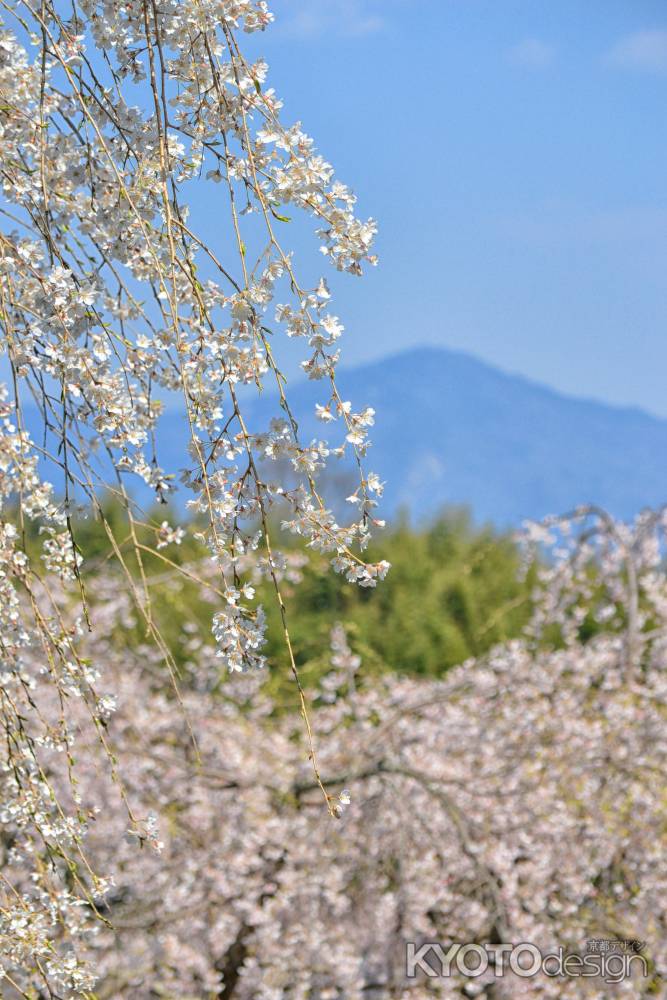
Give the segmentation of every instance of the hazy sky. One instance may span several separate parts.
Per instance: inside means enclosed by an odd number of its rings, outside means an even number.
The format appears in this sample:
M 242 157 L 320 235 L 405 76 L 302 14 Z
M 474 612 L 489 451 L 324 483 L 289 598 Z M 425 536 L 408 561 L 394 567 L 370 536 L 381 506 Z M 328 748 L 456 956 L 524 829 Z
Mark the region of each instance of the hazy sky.
M 347 277 L 336 285 L 337 308 L 348 329 L 343 358 L 352 363 L 425 342 L 457 347 L 571 393 L 642 406 L 667 416 L 667 5 L 664 0 L 270 0 L 278 23 L 261 37 L 245 39 L 252 53 L 262 52 L 271 64 L 270 80 L 286 103 L 284 120 L 301 119 L 323 153 L 359 195 L 361 213 L 380 220 L 380 267 L 362 282 Z

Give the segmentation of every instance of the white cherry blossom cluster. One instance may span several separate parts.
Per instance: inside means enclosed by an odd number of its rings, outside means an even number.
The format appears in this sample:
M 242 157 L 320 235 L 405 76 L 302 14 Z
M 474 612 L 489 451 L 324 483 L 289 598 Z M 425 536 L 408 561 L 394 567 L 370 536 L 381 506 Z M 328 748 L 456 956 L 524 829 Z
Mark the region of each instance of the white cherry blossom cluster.
M 332 566 L 351 580 L 372 587 L 387 569 L 365 563 L 361 554 L 374 524 L 375 478 L 361 470 L 373 410 L 356 411 L 339 396 L 334 377 L 343 325 L 329 310 L 331 295 L 324 276 L 313 290 L 301 286 L 292 255 L 281 243 L 288 208 L 314 218 L 323 253 L 341 270 L 360 275 L 364 263 L 371 263 L 375 223 L 356 218 L 354 194 L 341 183 L 300 126 L 281 123 L 281 101 L 266 83 L 266 63 L 248 63 L 237 45 L 237 31 L 261 31 L 273 21 L 265 3 L 254 0 L 177 0 L 32 5 L 19 0 L 6 9 L 0 32 L 0 152 L 4 205 L 0 244 L 3 344 L 11 367 L 17 403 L 36 400 L 46 432 L 42 457 L 67 497 L 94 502 L 104 487 L 124 498 L 137 476 L 162 500 L 170 496 L 178 475 L 193 495 L 189 507 L 207 521 L 206 539 L 219 563 L 225 591 L 235 578 L 237 563 L 249 546 L 269 545 L 269 519 L 273 505 L 319 548 L 332 554 Z M 339 442 L 301 442 L 284 391 L 285 380 L 278 365 L 281 333 L 305 340 L 304 371 L 327 384 L 321 409 L 342 425 Z M 257 666 L 260 610 L 237 600 L 217 616 L 215 630 L 231 669 Z M 324 503 L 316 479 L 331 458 L 353 451 L 359 465 L 358 520 L 340 526 Z M 191 439 L 180 469 L 163 469 L 154 446 L 165 401 L 177 398 Z M 188 201 L 192 191 L 211 187 L 214 210 L 227 220 L 218 246 L 201 237 Z M 249 426 L 242 402 L 244 387 L 273 389 L 279 418 L 265 429 Z M 291 489 L 273 481 L 266 464 L 288 458 L 297 478 Z M 67 540 L 49 533 L 44 552 L 50 569 Z M 79 575 L 73 539 L 58 572 Z M 255 637 L 247 643 L 236 641 L 246 631 Z
M 102 732 L 114 708 L 113 697 L 97 692 L 98 670 L 76 648 L 84 629 L 80 620 L 64 614 L 62 585 L 75 579 L 77 563 L 62 508 L 55 504 L 50 486 L 39 478 L 35 451 L 13 408 L 4 402 L 0 432 L 0 636 L 0 719 L 4 743 L 0 759 L 0 963 L 5 980 L 14 989 L 13 968 L 33 969 L 57 991 L 80 993 L 92 986 L 92 976 L 70 949 L 61 953 L 54 950 L 53 937 L 64 926 L 74 941 L 87 922 L 86 908 L 105 892 L 106 882 L 95 874 L 81 849 L 88 822 L 73 773 L 76 712 L 68 711 L 69 701 L 81 701 L 92 729 Z M 24 518 L 39 518 L 47 535 L 44 543 L 43 574 L 30 563 L 23 546 L 22 526 L 9 521 L 18 496 Z M 60 761 L 65 761 L 66 789 L 59 790 L 54 776 Z

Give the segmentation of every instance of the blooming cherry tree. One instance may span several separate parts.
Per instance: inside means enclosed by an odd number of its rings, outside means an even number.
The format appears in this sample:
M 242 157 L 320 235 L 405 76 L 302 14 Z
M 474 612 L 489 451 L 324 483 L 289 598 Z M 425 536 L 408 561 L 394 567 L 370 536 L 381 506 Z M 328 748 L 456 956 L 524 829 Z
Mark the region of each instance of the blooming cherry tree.
M 664 512 L 642 515 L 634 526 L 619 525 L 599 511 L 584 508 L 569 519 L 530 528 L 533 541 L 563 549 L 545 565 L 540 602 L 528 634 L 433 681 L 369 676 L 341 626 L 332 628 L 331 668 L 318 685 L 312 718 L 319 736 L 321 774 L 339 821 L 326 820 L 319 787 L 306 758 L 307 738 L 298 714 L 276 711 L 255 673 L 237 674 L 225 685 L 224 699 L 210 687 L 217 654 L 208 636 L 187 630 L 194 677 L 179 706 L 160 666 L 159 650 L 151 643 L 133 650 L 101 636 L 139 613 L 107 572 L 96 589 L 100 630 L 82 637 L 89 657 L 105 664 L 105 679 L 119 703 L 103 732 L 119 760 L 122 795 L 112 779 L 82 698 L 72 703 L 78 744 L 77 797 L 86 817 L 86 855 L 91 871 L 103 871 L 111 882 L 101 886 L 82 870 L 82 885 L 107 891 L 87 902 L 78 886 L 58 890 L 48 910 L 31 881 L 31 858 L 12 851 L 9 871 L 19 895 L 11 911 L 21 930 L 13 939 L 8 975 L 27 993 L 37 955 L 56 993 L 95 982 L 95 995 L 112 998 L 167 996 L 245 998 L 312 997 L 541 997 L 546 998 L 667 996 L 665 829 L 667 818 L 662 776 L 667 766 L 665 647 L 667 639 Z M 525 941 L 543 950 L 583 954 L 591 940 L 640 940 L 647 971 L 611 985 L 599 978 L 498 975 L 492 962 L 482 976 L 407 974 L 407 944 L 468 942 L 488 946 Z M 584 594 L 606 628 L 584 641 L 570 627 Z M 67 758 L 54 747 L 44 757 L 53 785 L 68 797 Z M 41 675 L 33 694 L 45 719 L 58 716 L 54 687 Z M 540 624 L 546 606 L 561 632 L 555 648 Z M 632 625 L 625 610 L 627 587 L 636 587 L 638 616 Z M 628 648 L 634 627 L 634 670 L 628 671 Z
M 341 399 L 334 380 L 342 325 L 332 311 L 325 275 L 304 288 L 292 253 L 278 238 L 292 210 L 313 220 L 322 256 L 338 270 L 357 275 L 371 263 L 375 224 L 355 215 L 355 199 L 298 124 L 285 124 L 263 61 L 248 63 L 238 44 L 240 34 L 267 29 L 273 18 L 263 0 L 190 0 L 60 3 L 13 0 L 3 6 L 0 39 L 0 162 L 1 169 L 0 314 L 5 379 L 0 414 L 0 567 L 2 651 L 3 813 L 8 870 L 0 887 L 0 935 L 7 944 L 4 975 L 18 993 L 24 988 L 11 970 L 27 967 L 37 990 L 87 989 L 91 982 L 72 952 L 55 954 L 52 938 L 57 925 L 74 937 L 87 909 L 97 913 L 108 882 L 92 871 L 82 845 L 89 818 L 79 791 L 73 703 L 83 706 L 127 806 L 130 828 L 140 843 L 156 841 L 150 824 L 134 819 L 107 732 L 115 691 L 98 688 L 105 649 L 82 653 L 86 632 L 99 630 L 100 603 L 90 601 L 91 582 L 72 527 L 76 510 L 87 507 L 102 519 L 136 613 L 172 677 L 176 702 L 181 701 L 173 658 L 153 620 L 133 481 L 166 501 L 179 474 L 215 564 L 218 601 L 212 626 L 222 667 L 240 673 L 263 666 L 264 613 L 240 573 L 249 553 L 263 552 L 256 565 L 273 583 L 284 616 L 280 585 L 284 559 L 273 545 L 268 522 L 274 511 L 313 548 L 330 554 L 333 568 L 361 586 L 374 586 L 389 567 L 364 560 L 381 485 L 362 468 L 373 414 Z M 282 336 L 303 340 L 305 373 L 323 384 L 321 411 L 332 424 L 327 440 L 300 441 L 278 360 Z M 317 480 L 331 455 L 355 455 L 360 477 L 351 523 L 339 524 L 324 500 Z M 178 469 L 163 469 L 155 443 L 166 399 L 189 427 L 189 447 Z M 189 192 L 206 187 L 225 223 L 218 246 L 205 241 L 191 215 Z M 250 426 L 243 402 L 262 387 L 274 390 L 276 417 L 265 427 Z M 117 537 L 100 500 L 111 493 L 125 508 L 125 536 Z M 157 522 L 155 553 L 180 540 L 181 527 Z M 53 754 L 66 762 L 70 793 L 54 785 Z M 18 889 L 11 872 L 29 868 L 32 890 Z M 78 592 L 79 614 L 73 616 L 62 592 L 73 585 Z M 28 553 L 26 538 L 40 531 L 41 554 Z M 284 617 L 287 661 L 299 681 Z M 45 678 L 52 687 L 53 701 L 39 702 Z M 286 460 L 294 470 L 288 481 L 279 474 Z M 307 753 L 317 776 L 313 739 Z M 336 808 L 322 785 L 329 811 Z M 298 683 L 307 728 L 306 703 Z
M 292 651 L 281 581 L 299 575 L 293 559 L 275 548 L 274 515 L 351 582 L 372 588 L 389 567 L 365 557 L 383 484 L 364 464 L 374 413 L 341 398 L 334 378 L 343 326 L 333 311 L 326 275 L 305 282 L 281 235 L 296 214 L 312 221 L 323 257 L 339 271 L 357 274 L 373 262 L 374 222 L 358 218 L 354 199 L 299 125 L 288 125 L 263 63 L 246 60 L 238 39 L 271 26 L 264 0 L 8 1 L 0 28 L 0 310 L 5 380 L 0 403 L 0 978 L 7 997 L 345 998 L 495 995 L 579 996 L 583 987 L 554 980 L 407 980 L 405 945 L 434 938 L 480 941 L 530 939 L 545 947 L 616 935 L 646 939 L 653 977 L 640 988 L 664 996 L 665 938 L 665 655 L 667 624 L 663 510 L 624 527 L 591 507 L 530 530 L 536 544 L 551 546 L 528 635 L 434 683 L 395 677 L 371 683 L 341 626 L 332 633 L 332 663 L 309 714 Z M 193 671 L 186 686 L 153 614 L 149 557 L 200 584 L 213 605 L 211 635 L 185 634 Z M 273 583 L 301 712 L 282 712 L 262 689 L 264 615 L 252 584 L 262 577 Z M 159 517 L 150 546 L 132 483 L 167 501 L 179 476 L 208 559 L 181 566 L 171 556 L 184 527 Z M 283 336 L 303 341 L 305 374 L 323 385 L 317 412 L 328 437 L 301 442 L 279 361 Z M 346 524 L 325 503 L 321 475 L 330 460 L 351 453 L 360 472 Z M 165 403 L 180 409 L 190 440 L 179 469 L 163 468 L 156 443 Z M 115 564 L 88 567 L 77 544 L 75 515 L 83 507 L 101 519 Z M 203 188 L 226 221 L 214 246 L 197 223 L 193 188 Z M 274 392 L 276 412 L 268 426 L 254 427 L 246 405 L 262 387 Z M 125 512 L 121 533 L 106 514 L 102 497 L 111 493 Z M 119 628 L 143 632 L 135 647 L 119 641 Z M 639 996 L 631 980 L 618 989 Z

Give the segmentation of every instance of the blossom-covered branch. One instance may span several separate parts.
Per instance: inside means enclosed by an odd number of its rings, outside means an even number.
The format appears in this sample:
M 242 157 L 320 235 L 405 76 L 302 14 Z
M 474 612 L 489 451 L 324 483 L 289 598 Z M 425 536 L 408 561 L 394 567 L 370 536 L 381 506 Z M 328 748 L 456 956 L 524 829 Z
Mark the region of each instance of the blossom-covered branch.
M 381 484 L 362 468 L 373 411 L 355 409 L 340 396 L 334 379 L 342 324 L 330 311 L 331 296 L 324 274 L 305 288 L 292 253 L 278 236 L 292 210 L 312 220 L 322 254 L 337 270 L 359 275 L 372 256 L 375 223 L 357 218 L 352 191 L 339 182 L 300 125 L 283 124 L 280 100 L 266 82 L 267 66 L 246 61 L 237 41 L 242 32 L 262 31 L 273 19 L 263 0 L 83 0 L 79 3 L 3 1 L 0 28 L 0 332 L 6 378 L 0 417 L 0 564 L 4 828 L 9 867 L 0 887 L 0 935 L 7 979 L 21 993 L 16 965 L 43 991 L 82 990 L 91 982 L 73 954 L 54 951 L 54 927 L 61 925 L 72 937 L 88 909 L 103 922 L 102 899 L 109 883 L 89 865 L 83 842 L 90 818 L 79 797 L 76 706 L 82 706 L 110 767 L 131 829 L 140 843 L 157 841 L 150 825 L 135 816 L 107 730 L 115 695 L 101 648 L 83 653 L 85 635 L 99 629 L 100 606 L 76 537 L 75 515 L 82 510 L 101 518 L 133 607 L 171 677 L 175 702 L 184 708 L 174 658 L 153 617 L 135 482 L 159 501 L 168 501 L 178 475 L 215 566 L 217 667 L 242 673 L 264 665 L 264 613 L 242 571 L 249 554 L 264 552 L 257 566 L 273 583 L 283 617 L 288 666 L 295 676 L 309 738 L 308 756 L 331 813 L 335 808 L 319 777 L 305 699 L 295 665 L 280 587 L 284 559 L 269 534 L 274 513 L 352 582 L 373 587 L 389 568 L 364 559 Z M 285 391 L 286 380 L 279 365 L 283 336 L 303 339 L 305 373 L 323 384 L 320 414 L 333 423 L 328 440 L 301 442 Z M 351 524 L 339 524 L 324 499 L 317 480 L 329 458 L 353 452 L 360 475 Z M 178 468 L 163 468 L 156 442 L 164 406 L 180 409 L 190 440 Z M 265 387 L 276 394 L 276 415 L 268 426 L 252 426 L 245 409 L 248 398 Z M 207 198 L 221 234 L 214 244 L 204 236 L 192 204 Z M 126 511 L 121 534 L 106 516 L 102 498 L 111 493 Z M 157 521 L 155 551 L 180 540 L 182 528 Z M 70 793 L 54 786 L 50 755 L 66 760 Z M 31 891 L 17 888 L 11 873 L 26 864 L 32 873 Z M 53 699 L 43 708 L 36 691 L 48 677 Z M 39 529 L 41 552 L 28 551 L 25 538 Z M 74 587 L 78 615 L 66 595 Z M 293 474 L 280 478 L 285 459 Z M 198 735 L 185 721 L 194 748 Z

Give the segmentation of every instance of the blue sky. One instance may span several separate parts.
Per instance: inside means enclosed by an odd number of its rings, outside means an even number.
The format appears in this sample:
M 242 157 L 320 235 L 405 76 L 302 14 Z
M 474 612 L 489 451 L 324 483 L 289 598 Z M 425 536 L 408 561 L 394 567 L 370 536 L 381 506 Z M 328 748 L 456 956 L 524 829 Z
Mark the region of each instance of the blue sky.
M 380 266 L 360 282 L 346 276 L 334 283 L 337 309 L 348 330 L 343 359 L 352 364 L 418 344 L 440 344 L 462 349 L 570 393 L 641 406 L 667 417 L 667 4 L 659 0 L 270 0 L 277 23 L 263 35 L 246 39 L 246 48 L 268 57 L 271 83 L 285 100 L 285 121 L 300 119 L 341 176 L 358 193 L 361 212 L 380 220 Z

